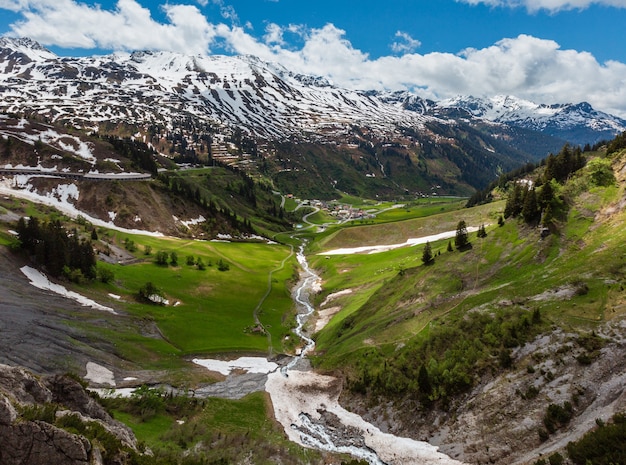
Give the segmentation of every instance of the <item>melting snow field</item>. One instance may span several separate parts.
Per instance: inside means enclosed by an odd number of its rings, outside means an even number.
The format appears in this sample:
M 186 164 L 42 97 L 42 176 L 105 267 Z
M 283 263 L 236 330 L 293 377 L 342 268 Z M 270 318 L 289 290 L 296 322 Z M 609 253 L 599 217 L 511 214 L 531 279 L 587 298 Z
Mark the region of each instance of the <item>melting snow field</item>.
M 211 371 L 219 372 L 221 374 L 225 376 L 229 375 L 233 370 L 242 370 L 248 373 L 270 373 L 275 371 L 279 367 L 275 362 L 270 362 L 266 359 L 261 357 L 242 357 L 238 359 L 230 361 L 228 361 L 209 359 L 192 359 L 193 363 L 204 367 Z
M 113 387 L 116 385 L 113 372 L 105 367 L 92 362 L 87 362 L 86 367 L 87 373 L 84 378 L 96 384 L 102 385 L 105 384 Z
M 440 240 L 452 238 L 456 236 L 456 230 L 418 238 L 409 238 L 406 242 L 397 244 L 387 245 L 366 246 L 350 248 L 341 248 L 319 253 L 317 254 L 326 256 L 333 255 L 344 255 L 362 253 L 367 253 L 369 254 L 382 252 L 404 247 L 417 245 Z M 478 231 L 478 227 L 468 227 L 467 232 L 469 233 Z
M 97 393 L 102 397 L 121 397 L 128 398 L 135 392 L 136 388 L 115 388 L 116 384 L 114 373 L 107 368 L 93 362 L 87 362 L 86 367 L 87 372 L 84 379 L 89 381 L 96 385 L 107 385 L 111 387 L 107 388 L 89 388 L 89 390 Z M 125 381 L 135 380 L 135 378 L 125 378 Z
M 75 292 L 67 290 L 64 286 L 50 282 L 48 278 L 37 270 L 28 266 L 25 266 L 20 269 L 25 276 L 29 279 L 32 285 L 40 289 L 51 291 L 62 296 L 79 302 L 81 305 L 91 307 L 98 310 L 101 310 L 116 314 L 115 310 L 109 307 L 104 306 Z
M 342 425 L 350 428 L 350 436 L 355 436 L 355 430 L 361 434 L 366 446 L 375 451 L 378 458 L 386 464 L 401 465 L 429 465 L 433 464 L 448 465 L 457 465 L 461 463 L 439 452 L 437 447 L 426 443 L 381 432 L 378 428 L 340 406 L 338 400 L 340 389 L 338 379 L 310 372 L 290 371 L 287 377 L 278 371 L 269 375 L 265 390 L 270 394 L 276 419 L 282 424 L 289 439 L 306 447 L 312 447 L 311 442 L 323 441 L 323 434 L 310 438 L 310 432 L 317 433 L 322 429 L 311 428 L 308 424 L 310 419 L 314 422 L 320 419 L 322 412 L 327 412 L 337 417 Z
M 28 175 L 15 175 L 12 180 L 9 176 L 5 178 L 0 177 L 0 194 L 13 196 L 56 208 L 63 213 L 73 218 L 77 218 L 80 215 L 95 226 L 105 227 L 114 230 L 136 234 L 159 237 L 163 237 L 163 233 L 122 228 L 118 227 L 112 222 L 107 222 L 97 218 L 92 217 L 77 209 L 70 201 L 70 199 L 77 199 L 80 193 L 76 184 L 61 184 L 55 188 L 54 192 L 47 195 L 42 195 L 33 191 L 34 188 L 28 182 L 32 176 Z M 16 183 L 18 189 L 14 188 Z

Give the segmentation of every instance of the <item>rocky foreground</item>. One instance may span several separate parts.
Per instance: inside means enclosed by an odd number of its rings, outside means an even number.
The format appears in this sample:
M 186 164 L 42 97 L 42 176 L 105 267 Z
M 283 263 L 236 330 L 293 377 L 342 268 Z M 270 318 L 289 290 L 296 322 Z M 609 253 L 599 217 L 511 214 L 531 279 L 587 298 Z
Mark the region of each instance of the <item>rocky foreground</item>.
M 108 463 L 116 463 L 115 455 L 124 455 L 137 449 L 136 438 L 130 429 L 114 419 L 92 398 L 78 381 L 70 377 L 59 375 L 39 378 L 22 368 L 0 365 L 0 463 L 4 465 L 35 465 L 62 464 L 66 465 L 101 464 L 105 455 Z M 77 434 L 68 431 L 79 431 L 83 434 Z

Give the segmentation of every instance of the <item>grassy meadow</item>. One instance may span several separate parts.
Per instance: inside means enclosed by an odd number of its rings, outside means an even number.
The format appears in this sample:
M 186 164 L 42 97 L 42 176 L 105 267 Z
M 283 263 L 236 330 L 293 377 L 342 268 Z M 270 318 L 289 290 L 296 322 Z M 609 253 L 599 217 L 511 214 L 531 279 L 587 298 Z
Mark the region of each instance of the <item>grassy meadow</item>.
M 496 219 L 502 213 L 504 201 L 413 220 L 385 224 L 346 228 L 320 238 L 311 248 L 317 254 L 309 259 L 324 279 L 324 291 L 316 298 L 319 304 L 327 295 L 350 288 L 352 293 L 336 298 L 327 306 L 338 306 L 342 309 L 316 337 L 317 349 L 315 363 L 320 367 L 331 369 L 340 367 L 345 372 L 362 370 L 373 357 L 372 347 L 384 358 L 394 353 L 393 359 L 403 359 L 403 347 L 425 339 L 436 328 L 463 326 L 468 315 L 483 315 L 504 322 L 512 315 L 531 315 L 538 310 L 543 326 L 535 327 L 533 331 L 555 327 L 582 333 L 593 330 L 596 325 L 626 311 L 626 301 L 623 290 L 626 283 L 626 249 L 619 245 L 626 243 L 626 233 L 620 226 L 626 219 L 626 213 L 615 208 L 624 195 L 624 187 L 611 186 L 579 189 L 568 197 L 571 205 L 568 215 L 559 222 L 557 233 L 542 238 L 539 230 L 512 218 L 500 228 Z M 427 267 L 421 263 L 422 245 L 366 255 L 323 255 L 325 250 L 366 244 L 399 243 L 410 237 L 418 237 L 429 231 L 453 230 L 459 220 L 465 220 L 469 227 L 487 223 L 487 238 L 477 238 L 475 233 L 470 234 L 472 249 L 465 251 L 446 251 L 448 240 L 431 243 L 435 258 L 435 263 Z M 573 183 L 588 186 L 584 170 Z
M 158 326 L 164 338 L 181 355 L 233 352 L 257 352 L 282 351 L 281 340 L 290 332 L 290 324 L 284 317 L 292 307 L 289 284 L 295 272 L 290 248 L 282 245 L 261 243 L 208 242 L 139 236 L 130 236 L 115 232 L 111 239 L 122 246 L 125 239 L 131 238 L 137 248 L 137 261 L 126 265 L 100 264 L 112 271 L 115 277 L 111 284 L 99 286 L 102 290 L 121 296 L 127 311 L 138 317 L 150 319 Z M 169 305 L 149 305 L 136 300 L 140 288 L 148 282 L 153 283 L 168 299 Z M 160 251 L 178 255 L 178 264 L 157 265 L 154 256 Z M 271 336 L 271 338 L 255 327 L 254 313 L 258 305 L 258 319 Z M 228 270 L 219 271 L 219 262 L 228 266 Z M 206 269 L 201 269 L 195 264 L 200 258 Z M 151 255 L 145 255 L 146 245 L 151 249 Z

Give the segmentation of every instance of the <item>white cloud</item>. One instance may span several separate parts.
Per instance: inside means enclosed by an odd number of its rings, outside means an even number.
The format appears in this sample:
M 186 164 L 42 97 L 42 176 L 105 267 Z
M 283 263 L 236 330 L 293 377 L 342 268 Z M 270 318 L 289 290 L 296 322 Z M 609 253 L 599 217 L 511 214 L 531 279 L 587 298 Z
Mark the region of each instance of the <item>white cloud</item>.
M 564 10 L 585 9 L 593 5 L 598 5 L 621 8 L 626 8 L 626 0 L 457 0 L 457 1 L 473 5 L 482 4 L 498 7 L 525 7 L 528 11 L 535 12 L 542 10 L 546 10 L 553 12 Z
M 306 36 L 304 46 L 297 50 L 287 50 L 282 47 L 267 47 L 242 31 L 231 31 L 228 40 L 234 52 L 255 54 L 265 60 L 278 62 L 295 72 L 325 76 L 339 86 L 361 89 L 408 89 L 430 98 L 446 98 L 461 94 L 481 96 L 508 94 L 542 103 L 562 103 L 588 101 L 596 108 L 626 117 L 626 64 L 614 61 L 601 64 L 589 53 L 561 49 L 558 43 L 526 35 L 504 39 L 489 47 L 481 49 L 467 49 L 457 54 L 445 53 L 411 54 L 407 53 L 401 56 L 388 56 L 372 59 L 345 39 L 343 31 L 330 24 L 323 28 L 310 30 Z
M 596 108 L 626 117 L 626 64 L 615 61 L 600 63 L 590 53 L 561 49 L 558 43 L 526 35 L 503 39 L 484 49 L 465 49 L 459 53 L 409 53 L 410 49 L 418 46 L 419 42 L 401 31 L 397 32 L 399 56 L 391 55 L 373 59 L 365 52 L 355 48 L 342 30 L 331 24 L 314 29 L 299 25 L 282 26 L 269 23 L 262 38 L 253 36 L 250 28 L 211 22 L 193 5 L 167 3 L 163 8 L 167 20 L 162 24 L 135 0 L 119 0 L 114 10 L 105 10 L 71 0 L 0 0 L 0 8 L 11 6 L 19 9 L 24 19 L 12 26 L 15 35 L 29 36 L 45 45 L 130 50 L 146 49 L 175 51 L 189 54 L 208 53 L 219 45 L 231 53 L 255 55 L 264 60 L 278 63 L 298 73 L 324 76 L 339 86 L 360 89 L 408 89 L 430 98 L 445 98 L 463 94 L 482 96 L 508 94 L 542 103 L 590 102 Z M 287 34 L 294 35 L 299 45 L 294 45 Z
M 272 44 L 270 43 L 281 45 L 286 45 L 283 36 L 283 32 L 284 32 L 282 27 L 274 23 L 269 23 L 266 28 L 266 33 L 264 37 L 265 44 Z
M 115 10 L 104 10 L 97 6 L 93 7 L 70 0 L 20 0 L 20 11 L 24 18 L 11 26 L 14 35 L 30 37 L 46 45 L 53 45 L 70 48 L 99 48 L 119 50 L 136 49 L 154 49 L 178 51 L 188 53 L 206 53 L 215 36 L 215 26 L 209 23 L 196 6 L 167 4 L 162 7 L 169 22 L 165 24 L 159 23 L 152 18 L 150 10 L 141 6 L 136 0 L 118 0 Z
M 421 46 L 421 42 L 418 40 L 411 37 L 407 32 L 397 31 L 395 36 L 401 40 L 392 43 L 391 48 L 393 52 L 398 53 L 409 53 L 414 51 Z

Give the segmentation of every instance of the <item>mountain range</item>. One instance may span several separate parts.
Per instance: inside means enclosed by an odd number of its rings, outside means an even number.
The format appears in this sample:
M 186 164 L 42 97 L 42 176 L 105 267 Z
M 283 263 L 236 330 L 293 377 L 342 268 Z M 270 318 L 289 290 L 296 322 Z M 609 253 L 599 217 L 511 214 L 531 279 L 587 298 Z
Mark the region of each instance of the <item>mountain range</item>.
M 500 172 L 544 157 L 567 142 L 578 145 L 609 139 L 626 129 L 626 120 L 595 110 L 587 103 L 550 105 L 537 104 L 509 96 L 486 99 L 463 97 L 435 102 L 407 92 L 355 91 L 336 87 L 322 77 L 296 74 L 275 63 L 266 63 L 253 56 L 191 56 L 169 52 L 139 52 L 75 58 L 59 57 L 32 40 L 1 38 L 0 43 L 0 111 L 102 132 L 116 125 L 130 126 L 157 148 L 193 157 L 204 150 L 208 153 L 229 149 L 224 141 L 233 139 L 234 133 L 249 139 L 246 146 L 239 145 L 239 155 L 254 146 L 254 152 L 278 166 L 274 173 L 305 171 L 330 178 L 328 185 L 350 191 L 340 180 L 349 165 L 358 171 L 347 178 L 378 178 L 376 186 L 360 188 L 351 193 L 373 195 L 378 188 L 383 195 L 401 192 L 422 192 L 435 185 L 444 185 L 449 193 L 466 194 L 474 189 L 483 187 Z M 392 179 L 402 164 L 394 161 L 399 155 L 412 165 L 405 178 Z M 300 162 L 293 159 L 307 158 L 300 148 L 285 144 L 315 144 L 312 160 Z M 333 165 L 333 169 L 320 171 L 319 152 L 325 155 L 324 166 Z M 310 194 L 331 196 L 327 188 Z M 208 142 L 206 147 L 196 145 L 202 137 Z M 268 142 L 275 146 L 264 150 L 258 147 Z M 294 182 L 278 186 L 292 190 Z M 174 147 L 177 139 L 183 147 Z M 373 182 L 360 179 L 362 185 Z

